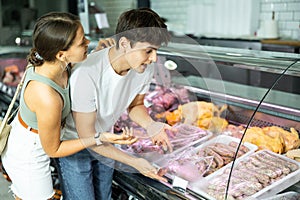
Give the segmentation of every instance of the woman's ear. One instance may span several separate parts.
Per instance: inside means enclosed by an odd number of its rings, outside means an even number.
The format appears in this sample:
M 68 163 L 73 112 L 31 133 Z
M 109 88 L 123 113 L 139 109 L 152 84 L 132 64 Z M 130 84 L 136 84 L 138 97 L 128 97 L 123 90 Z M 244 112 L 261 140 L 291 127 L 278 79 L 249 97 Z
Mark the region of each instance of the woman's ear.
M 56 54 L 56 58 L 61 61 L 66 61 L 65 51 L 60 51 Z

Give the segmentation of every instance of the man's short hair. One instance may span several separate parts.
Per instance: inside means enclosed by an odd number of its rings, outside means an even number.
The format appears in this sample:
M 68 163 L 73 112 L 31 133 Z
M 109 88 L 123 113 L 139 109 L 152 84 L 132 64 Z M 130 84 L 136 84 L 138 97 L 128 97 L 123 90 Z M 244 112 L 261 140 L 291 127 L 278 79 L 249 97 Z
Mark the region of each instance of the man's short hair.
M 167 44 L 170 39 L 170 35 L 167 29 L 167 26 L 164 21 L 157 13 L 152 10 L 148 8 L 139 8 L 137 9 L 133 9 L 125 12 L 119 17 L 118 22 L 116 29 L 116 34 L 117 48 L 119 47 L 118 42 L 121 37 L 125 37 L 130 41 L 131 47 L 137 42 L 147 42 L 153 45 L 159 46 L 163 44 Z

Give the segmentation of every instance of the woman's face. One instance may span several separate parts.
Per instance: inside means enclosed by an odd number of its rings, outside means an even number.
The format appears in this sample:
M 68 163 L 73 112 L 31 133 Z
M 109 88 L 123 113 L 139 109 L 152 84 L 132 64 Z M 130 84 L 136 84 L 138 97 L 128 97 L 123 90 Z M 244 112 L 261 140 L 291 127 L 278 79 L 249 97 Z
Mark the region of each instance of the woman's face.
M 83 27 L 80 25 L 77 31 L 76 36 L 74 42 L 71 47 L 67 50 L 66 54 L 67 62 L 70 63 L 77 63 L 82 61 L 86 59 L 87 57 L 88 49 L 88 45 L 90 42 L 89 40 L 85 38 Z

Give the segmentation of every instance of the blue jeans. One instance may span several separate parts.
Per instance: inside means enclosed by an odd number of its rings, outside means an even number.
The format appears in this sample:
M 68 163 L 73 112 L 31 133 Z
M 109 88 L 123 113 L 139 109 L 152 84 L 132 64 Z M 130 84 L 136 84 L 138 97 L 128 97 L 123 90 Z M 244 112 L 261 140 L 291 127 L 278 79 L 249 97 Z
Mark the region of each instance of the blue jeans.
M 114 168 L 114 160 L 107 158 L 97 154 L 90 150 L 85 149 L 77 153 L 67 157 L 59 158 L 58 162 L 59 168 L 61 175 L 61 180 L 63 196 L 63 200 L 110 200 L 112 192 L 112 180 Z

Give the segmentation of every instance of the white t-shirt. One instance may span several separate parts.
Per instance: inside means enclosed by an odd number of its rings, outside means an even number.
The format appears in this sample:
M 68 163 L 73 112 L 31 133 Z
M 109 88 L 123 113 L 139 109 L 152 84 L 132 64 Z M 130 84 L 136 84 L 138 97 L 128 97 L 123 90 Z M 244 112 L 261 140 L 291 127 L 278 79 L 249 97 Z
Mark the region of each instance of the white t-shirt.
M 79 63 L 73 68 L 70 80 L 71 105 L 72 111 L 81 112 L 92 112 L 97 110 L 97 118 L 95 126 L 96 131 L 99 132 L 110 131 L 113 125 L 126 110 L 137 94 L 145 94 L 148 90 L 153 76 L 154 70 L 154 66 L 148 66 L 143 73 L 138 73 L 131 69 L 126 75 L 122 76 L 118 75 L 113 69 L 109 61 L 108 53 L 110 48 L 108 48 L 101 51 L 95 52 L 89 55 L 87 59 L 81 63 Z M 75 128 L 73 119 L 71 114 L 67 117 L 65 129 L 62 132 L 62 139 L 64 140 L 78 138 L 78 135 Z

